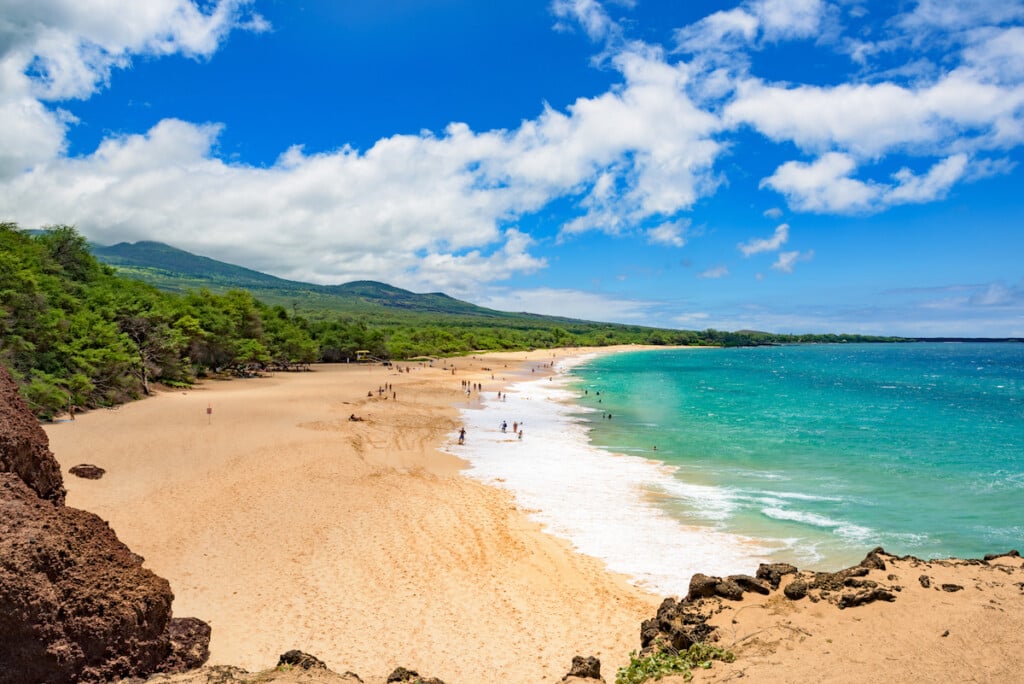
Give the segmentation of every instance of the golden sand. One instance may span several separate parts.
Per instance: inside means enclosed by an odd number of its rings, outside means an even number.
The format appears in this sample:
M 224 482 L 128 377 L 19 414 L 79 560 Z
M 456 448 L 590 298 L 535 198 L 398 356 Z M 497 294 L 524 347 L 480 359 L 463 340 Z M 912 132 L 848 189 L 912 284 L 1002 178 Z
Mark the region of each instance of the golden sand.
M 456 442 L 459 406 L 467 401 L 462 383 L 482 382 L 489 393 L 572 351 L 489 354 L 412 366 L 411 373 L 373 365 L 317 365 L 312 372 L 234 381 L 208 381 L 188 391 L 168 391 L 113 411 L 100 410 L 45 428 L 64 473 L 69 505 L 90 510 L 108 520 L 123 541 L 173 586 L 175 616 L 197 616 L 213 626 L 210 664 L 231 664 L 255 671 L 273 666 L 279 654 L 294 647 L 317 656 L 336 672 L 355 671 L 367 681 L 380 681 L 399 664 L 453 684 L 554 682 L 562 678 L 575 654 L 599 656 L 607 682 L 639 644 L 639 623 L 653 616 L 662 597 L 646 594 L 544 532 L 503 492 L 459 475 L 463 462 L 438 449 Z M 835 682 L 1023 681 L 1024 661 L 1024 560 L 1007 557 L 991 564 L 898 562 L 871 575 L 902 588 L 896 600 L 841 610 L 828 603 L 749 595 L 740 602 L 726 602 L 717 617 L 721 645 L 735 649 L 738 661 L 695 673 L 694 681 Z M 68 476 L 68 468 L 84 461 L 107 469 L 104 479 L 93 481 Z M 964 587 L 955 593 L 941 590 L 948 583 Z M 920 585 L 920 575 L 930 576 L 930 588 Z
M 521 364 L 551 360 L 552 352 L 530 352 L 414 364 L 408 373 L 380 366 L 320 365 L 310 372 L 234 381 L 207 381 L 189 391 L 172 391 L 113 410 L 98 410 L 47 428 L 52 448 L 64 470 L 69 505 L 92 511 L 109 521 L 121 539 L 173 587 L 175 616 L 197 616 L 212 625 L 211 664 L 233 664 L 255 671 L 273 665 L 280 653 L 296 647 L 319 657 L 335 670 L 380 676 L 400 664 L 451 682 L 478 682 L 482 672 L 500 672 L 510 681 L 556 681 L 568 670 L 573 654 L 595 655 L 609 663 L 625 661 L 638 644 L 639 622 L 652 614 L 659 600 L 605 571 L 600 561 L 573 553 L 566 544 L 547 535 L 516 508 L 508 494 L 458 475 L 462 461 L 438 450 L 455 439 L 463 381 L 485 383 L 489 392 L 501 388 L 482 367 L 501 367 L 510 381 Z M 102 480 L 85 481 L 66 474 L 68 468 L 84 461 L 107 469 Z

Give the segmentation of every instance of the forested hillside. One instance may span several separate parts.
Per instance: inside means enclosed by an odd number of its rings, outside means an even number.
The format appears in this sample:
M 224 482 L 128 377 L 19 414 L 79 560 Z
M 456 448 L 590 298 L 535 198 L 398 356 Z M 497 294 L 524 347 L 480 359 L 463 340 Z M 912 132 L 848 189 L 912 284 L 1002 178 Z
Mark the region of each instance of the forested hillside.
M 211 371 L 238 371 L 250 365 L 307 363 L 318 360 L 320 350 L 305 322 L 290 316 L 283 308 L 263 305 L 245 291 L 235 290 L 218 296 L 202 289 L 185 295 L 171 295 L 139 281 L 120 277 L 92 256 L 85 240 L 72 228 L 60 227 L 31 237 L 9 224 L 0 224 L 0 361 L 13 372 L 34 412 L 44 418 L 73 406 L 89 408 L 113 405 L 149 392 L 150 383 L 186 384 Z
M 483 309 L 438 293 L 420 295 L 372 281 L 327 287 L 294 283 L 176 250 L 160 243 L 142 243 L 146 249 L 130 251 L 135 263 L 124 265 L 132 276 L 154 275 L 179 285 L 169 291 L 118 272 L 95 258 L 87 241 L 72 228 L 64 226 L 28 233 L 11 223 L 0 223 L 0 361 L 12 371 L 36 414 L 47 419 L 73 406 L 85 408 L 112 406 L 147 393 L 152 382 L 183 386 L 211 373 L 241 375 L 269 368 L 294 368 L 318 361 L 335 362 L 353 360 L 361 349 L 382 360 L 460 354 L 472 351 L 630 344 L 729 346 L 789 342 L 877 341 L 860 336 L 780 336 L 757 332 L 687 331 L 611 324 Z M 155 259 L 172 257 L 196 289 L 181 288 L 182 274 L 168 267 L 148 267 L 142 257 L 148 251 Z M 300 309 L 291 298 L 306 290 L 321 307 Z M 265 293 L 277 303 L 261 302 Z M 258 295 L 236 286 L 249 285 Z M 209 267 L 209 281 L 201 275 Z

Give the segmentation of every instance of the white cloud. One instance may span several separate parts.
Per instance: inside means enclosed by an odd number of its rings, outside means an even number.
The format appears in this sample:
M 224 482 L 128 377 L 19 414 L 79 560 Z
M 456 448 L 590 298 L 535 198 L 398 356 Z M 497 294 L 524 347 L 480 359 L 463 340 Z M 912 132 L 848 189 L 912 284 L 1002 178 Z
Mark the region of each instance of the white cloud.
M 772 264 L 772 268 L 785 273 L 792 273 L 796 263 L 813 259 L 814 254 L 813 250 L 802 253 L 798 251 L 794 251 L 780 252 L 776 261 Z
M 580 25 L 592 40 L 599 41 L 608 39 L 617 36 L 621 30 L 618 24 L 612 20 L 603 6 L 598 0 L 553 0 L 551 7 L 553 14 L 560 20 L 571 20 Z M 567 25 L 561 22 L 556 28 L 566 29 Z
M 781 218 L 783 212 L 781 208 L 773 207 L 768 209 L 763 212 L 763 216 L 768 218 L 775 219 Z
M 944 197 L 955 183 L 969 176 L 972 167 L 966 154 L 957 154 L 936 162 L 924 175 L 917 175 L 905 167 L 892 175 L 893 183 L 867 182 L 850 177 L 857 169 L 856 163 L 850 156 L 837 153 L 830 153 L 811 163 L 792 161 L 784 163 L 770 176 L 761 181 L 761 187 L 769 187 L 785 195 L 790 206 L 797 210 L 826 213 L 867 213 L 876 212 L 897 204 L 930 202 Z M 993 172 L 993 165 L 986 160 L 978 165 L 978 174 Z
M 964 176 L 968 163 L 967 154 L 957 154 L 936 163 L 924 176 L 916 176 L 906 167 L 893 175 L 898 184 L 886 192 L 883 201 L 888 204 L 928 202 L 945 196 L 949 189 Z
M 977 34 L 978 39 L 963 51 L 964 61 L 978 74 L 995 82 L 1010 85 L 1021 82 L 1024 78 L 1024 27 L 1014 26 L 1006 29 L 982 31 Z
M 1008 0 L 1004 2 L 992 2 L 988 0 L 959 0 L 955 2 L 948 2 L 944 0 L 918 0 L 913 10 L 895 18 L 894 22 L 909 34 L 923 40 L 936 31 L 960 31 L 981 25 L 996 25 L 1024 19 L 1024 4 L 1016 0 Z
M 656 302 L 623 298 L 610 295 L 569 289 L 549 288 L 537 288 L 520 290 L 496 291 L 486 295 L 472 298 L 473 302 L 479 305 L 505 311 L 523 311 L 548 315 L 566 316 L 568 311 L 572 317 L 584 320 L 634 322 L 648 318 L 648 310 L 657 304 Z
M 747 46 L 756 46 L 758 42 L 768 42 L 815 37 L 819 32 L 825 13 L 825 4 L 820 0 L 754 0 L 734 9 L 717 11 L 692 24 L 677 30 L 674 35 L 677 51 L 710 57 L 716 61 L 735 61 L 735 52 Z
M 876 158 L 893 151 L 933 153 L 949 150 L 951 145 L 958 151 L 989 149 L 1024 142 L 1020 125 L 1024 103 L 1024 84 L 1006 87 L 979 81 L 970 71 L 958 70 L 945 76 L 933 84 L 918 88 L 904 87 L 890 83 L 870 84 L 845 84 L 829 87 L 768 85 L 758 79 L 748 79 L 739 84 L 736 98 L 725 107 L 725 122 L 732 125 L 748 124 L 773 141 L 794 143 L 806 152 L 815 153 L 838 150 L 864 158 Z
M 15 208 L 8 216 L 28 227 L 58 222 L 76 224 L 89 238 L 105 243 L 173 235 L 175 245 L 291 278 L 323 283 L 365 278 L 383 279 L 411 289 L 443 287 L 458 294 L 476 285 L 543 268 L 545 262 L 530 255 L 528 243 L 510 251 L 501 245 L 518 234 L 504 231 L 508 225 L 559 197 L 582 197 L 582 216 L 562 228 L 563 237 L 582 230 L 627 231 L 651 219 L 663 221 L 649 237 L 679 245 L 686 222 L 674 217 L 716 186 L 711 169 L 721 146 L 711 138 L 718 126 L 716 118 L 696 108 L 681 90 L 687 72 L 659 61 L 657 54 L 623 53 L 614 61 L 625 77 L 625 86 L 594 98 L 580 98 L 563 113 L 549 108 L 516 129 L 476 133 L 463 124 L 451 124 L 441 136 L 427 133 L 386 137 L 364 152 L 349 148 L 310 156 L 294 146 L 268 168 L 225 163 L 214 155 L 219 125 L 200 125 L 165 119 L 146 133 L 106 139 L 93 154 L 74 158 L 56 157 L 0 187 L 0 206 Z
M 750 4 L 752 10 L 758 17 L 765 40 L 770 42 L 789 39 L 814 37 L 819 31 L 824 16 L 825 6 L 821 0 L 757 0 Z
M 705 270 L 698 274 L 698 278 L 705 279 L 717 279 L 729 276 L 729 269 L 724 265 L 718 265 Z
M 680 220 L 678 221 L 668 222 L 647 230 L 648 241 L 653 244 L 662 244 L 675 247 L 683 247 L 686 243 L 686 231 L 689 226 L 689 220 Z
M 716 12 L 694 23 L 675 32 L 675 39 L 678 51 L 687 53 L 728 52 L 738 49 L 753 42 L 757 34 L 759 23 L 757 17 L 741 8 Z
M 850 156 L 833 152 L 824 155 L 813 163 L 793 161 L 783 163 L 771 176 L 761 180 L 760 187 L 769 187 L 786 196 L 789 206 L 800 211 L 846 213 L 869 210 L 880 195 L 880 190 L 876 187 L 850 177 L 856 168 L 856 163 Z
M 789 224 L 781 224 L 775 230 L 771 238 L 763 239 L 752 239 L 744 243 L 737 244 L 737 247 L 745 257 L 760 253 L 779 250 L 788 240 L 789 234 Z
M 100 3 L 85 3 L 78 0 L 35 0 L 31 2 L 5 3 L 0 21 L 0 121 L 0 181 L 60 154 L 65 148 L 65 136 L 68 117 L 63 112 L 46 107 L 43 102 L 87 98 L 109 83 L 112 69 L 128 67 L 133 55 L 160 56 L 178 53 L 191 57 L 209 57 L 232 29 L 265 30 L 269 27 L 262 17 L 248 10 L 249 0 L 224 0 L 201 8 L 189 0 L 110 0 Z

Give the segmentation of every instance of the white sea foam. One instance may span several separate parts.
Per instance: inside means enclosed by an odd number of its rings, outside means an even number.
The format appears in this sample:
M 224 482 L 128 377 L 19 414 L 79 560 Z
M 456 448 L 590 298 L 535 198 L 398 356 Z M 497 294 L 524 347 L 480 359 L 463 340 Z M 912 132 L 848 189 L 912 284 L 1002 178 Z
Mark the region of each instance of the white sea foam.
M 589 445 L 586 427 L 571 414 L 581 410 L 565 403 L 573 398 L 559 377 L 525 382 L 509 387 L 503 402 L 488 394 L 481 407 L 462 410 L 467 434 L 466 444 L 451 450 L 471 463 L 467 475 L 512 491 L 518 503 L 551 533 L 569 540 L 578 551 L 602 559 L 611 570 L 628 575 L 640 586 L 665 594 L 685 595 L 691 575 L 697 572 L 712 574 L 750 573 L 773 549 L 750 539 L 716 531 L 711 527 L 686 526 L 659 508 L 656 499 L 666 492 L 706 511 L 711 520 L 731 509 L 728 494 L 713 488 L 680 483 L 664 465 L 640 456 L 615 454 Z M 500 430 L 501 421 L 521 424 L 524 438 Z
M 768 506 L 761 510 L 764 515 L 777 520 L 791 521 L 831 530 L 838 535 L 850 541 L 862 542 L 871 539 L 874 535 L 874 531 L 870 528 L 843 521 L 835 520 L 818 514 Z

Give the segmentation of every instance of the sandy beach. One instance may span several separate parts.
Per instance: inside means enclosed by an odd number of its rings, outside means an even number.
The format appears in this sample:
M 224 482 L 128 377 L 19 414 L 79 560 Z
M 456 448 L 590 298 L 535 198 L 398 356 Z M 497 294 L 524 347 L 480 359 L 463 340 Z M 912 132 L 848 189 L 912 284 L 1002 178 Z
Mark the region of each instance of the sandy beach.
M 334 670 L 379 676 L 402 664 L 452 682 L 482 681 L 480 672 L 499 672 L 510 681 L 555 681 L 565 673 L 574 654 L 595 655 L 608 663 L 622 663 L 637 646 L 638 623 L 651 615 L 660 597 L 648 595 L 546 534 L 515 507 L 508 494 L 458 475 L 463 462 L 438 450 L 456 440 L 458 406 L 468 401 L 462 383 L 482 383 L 489 394 L 536 368 L 540 373 L 558 351 L 483 355 L 409 366 L 411 373 L 375 365 L 316 366 L 312 372 L 233 381 L 207 381 L 188 391 L 168 391 L 114 410 L 98 410 L 46 428 L 69 490 L 67 504 L 100 514 L 153 571 L 171 581 L 175 615 L 198 615 L 213 626 L 210 664 L 233 664 L 255 671 L 273 665 L 281 652 L 295 647 L 318 656 Z M 78 463 L 93 463 L 108 471 L 101 481 L 82 480 L 66 472 Z
M 454 684 L 473 682 L 552 682 L 562 679 L 574 654 L 599 656 L 606 682 L 640 645 L 640 623 L 654 616 L 663 597 L 646 593 L 542 530 L 505 492 L 463 476 L 458 450 L 459 409 L 480 400 L 465 389 L 480 382 L 488 395 L 514 382 L 551 371 L 549 364 L 589 350 L 491 354 L 388 368 L 377 365 L 315 366 L 313 372 L 231 381 L 207 381 L 188 391 L 165 390 L 152 398 L 45 427 L 66 479 L 68 505 L 98 513 L 151 569 L 172 583 L 175 616 L 197 616 L 213 626 L 210 664 L 233 665 L 256 671 L 272 667 L 281 653 L 294 647 L 317 656 L 336 672 L 355 671 L 367 681 L 380 681 L 399 664 Z M 718 603 L 709 622 L 718 627 L 720 644 L 736 651 L 738 661 L 695 673 L 694 681 L 857 681 L 882 676 L 897 681 L 933 681 L 947 676 L 970 681 L 1012 681 L 1024 663 L 1024 560 L 1010 556 L 992 562 L 934 563 L 895 559 L 863 579 L 891 589 L 897 598 L 842 610 L 820 593 L 794 602 L 778 592 Z M 107 469 L 101 480 L 76 479 L 67 469 L 88 462 Z

